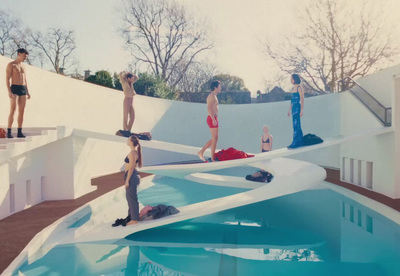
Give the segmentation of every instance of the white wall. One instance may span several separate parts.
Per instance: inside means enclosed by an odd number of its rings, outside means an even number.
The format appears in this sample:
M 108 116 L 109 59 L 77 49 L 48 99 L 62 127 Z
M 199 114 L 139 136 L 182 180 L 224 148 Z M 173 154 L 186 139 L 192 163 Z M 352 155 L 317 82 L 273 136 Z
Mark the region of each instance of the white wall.
M 395 176 L 394 183 L 396 183 L 394 192 L 395 198 L 400 198 L 400 169 L 399 171 L 400 165 L 400 138 L 398 132 L 396 130 L 394 140 L 394 151 L 395 158 L 393 164 Z M 400 130 L 400 74 L 395 76 L 394 81 L 395 79 L 395 91 L 393 94 L 394 101 L 393 108 L 392 117 L 393 115 L 392 122 L 392 126 L 397 130 Z
M 123 93 L 115 90 L 72 79 L 29 66 L 27 66 L 27 76 L 32 98 L 27 104 L 25 120 L 25 126 L 51 126 L 64 125 L 76 128 L 112 134 L 122 127 L 122 107 Z M 271 133 L 274 137 L 274 148 L 285 147 L 291 143 L 292 135 L 292 127 L 291 118 L 287 116 L 289 101 L 272 103 L 237 105 L 220 105 L 220 131 L 218 149 L 232 147 L 249 152 L 259 152 L 263 124 L 269 124 Z M 205 104 L 172 101 L 141 96 L 136 96 L 134 102 L 136 113 L 136 120 L 133 128 L 133 132 L 152 131 L 153 139 L 201 147 L 211 137 L 206 122 L 207 110 Z M 334 94 L 305 99 L 304 114 L 302 121 L 304 134 L 309 133 L 315 133 L 323 138 L 340 135 L 340 125 L 339 96 Z M 7 101 L 0 101 L 0 116 L 5 124 L 8 114 L 8 105 Z M 0 56 L 0 66 L 5 67 L 10 60 Z M 0 78 L 0 87 L 5 87 L 4 78 Z
M 368 137 L 353 142 L 349 142 L 341 145 L 340 153 L 341 157 L 350 158 L 357 160 L 373 162 L 373 169 L 372 190 L 383 194 L 393 198 L 397 196 L 394 192 L 396 185 L 395 181 L 394 152 L 394 133 L 391 133 L 378 136 Z M 356 133 L 363 129 L 371 127 L 380 127 L 382 126 L 375 116 L 364 107 L 353 95 L 348 92 L 344 92 L 339 94 L 341 95 L 341 126 L 343 135 L 347 135 Z M 341 158 L 341 169 L 343 166 L 343 159 Z
M 395 88 L 394 87 L 393 76 L 400 73 L 400 65 L 396 65 L 379 71 L 356 80 L 357 82 L 386 107 L 391 107 L 393 102 L 392 96 Z
M 10 205 L 7 201 L 10 183 L 16 183 L 16 192 L 22 193 L 27 180 L 31 179 L 31 185 L 36 187 L 44 181 L 44 199 L 58 199 L 75 198 L 94 190 L 90 185 L 90 178 L 121 170 L 126 152 L 126 148 L 124 144 L 66 135 L 66 138 L 59 140 L 40 149 L 20 156 L 26 161 L 9 160 L 0 166 L 0 194 L 1 206 Z M 64 125 L 74 128 L 110 134 L 114 134 L 122 126 L 122 92 L 62 76 L 27 65 L 27 78 L 32 97 L 27 103 L 24 126 L 55 126 Z M 287 114 L 289 107 L 289 101 L 272 103 L 233 105 L 220 105 L 219 119 L 220 125 L 218 149 L 233 147 L 248 152 L 259 152 L 263 125 L 267 123 L 274 138 L 274 149 L 285 147 L 291 143 L 293 133 L 291 119 Z M 153 139 L 200 147 L 211 137 L 206 123 L 207 109 L 205 104 L 181 102 L 153 98 L 137 95 L 134 100 L 136 119 L 133 132 L 152 131 Z M 314 133 L 324 139 L 342 134 L 352 134 L 362 129 L 380 125 L 378 121 L 364 106 L 348 93 L 340 93 L 309 98 L 305 99 L 304 115 L 302 119 L 303 134 Z M 292 157 L 329 167 L 340 168 L 342 156 L 374 161 L 374 190 L 392 196 L 397 187 L 394 183 L 394 138 L 389 135 L 370 138 L 340 146 L 335 146 L 294 156 Z M 394 94 L 389 78 L 400 66 L 358 80 L 368 91 L 380 94 L 375 96 L 389 107 Z M 166 163 L 182 158 L 186 160 L 196 157 L 148 149 L 144 150 L 146 164 Z M 6 125 L 9 108 L 8 100 L 1 100 L 0 105 L 0 125 Z M 17 162 L 28 164 L 26 160 L 36 160 L 23 170 L 17 168 Z M 0 78 L 0 89 L 6 99 L 5 78 Z M 0 56 L 0 68 L 5 68 L 10 59 Z M 22 208 L 23 203 L 18 203 L 18 209 Z M 36 193 L 33 200 L 38 201 Z M 376 88 L 385 87 L 384 91 Z M 393 95 L 388 95 L 390 88 Z

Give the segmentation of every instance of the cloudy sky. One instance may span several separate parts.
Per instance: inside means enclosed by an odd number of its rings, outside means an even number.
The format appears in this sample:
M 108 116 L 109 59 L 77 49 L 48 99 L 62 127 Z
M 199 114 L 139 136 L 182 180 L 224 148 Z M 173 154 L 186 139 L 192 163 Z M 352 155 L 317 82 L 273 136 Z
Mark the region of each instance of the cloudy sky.
M 197 15 L 207 17 L 212 28 L 212 34 L 215 41 L 215 47 L 210 55 L 214 60 L 219 72 L 235 75 L 244 79 L 246 85 L 254 94 L 257 89 L 264 90 L 264 80 L 270 80 L 277 71 L 277 67 L 262 54 L 259 41 L 267 36 L 278 39 L 285 35 L 298 26 L 298 9 L 300 4 L 305 4 L 308 0 L 191 0 L 179 0 Z M 75 30 L 77 47 L 75 55 L 79 62 L 80 71 L 88 69 L 93 72 L 104 69 L 113 72 L 118 72 L 126 69 L 131 61 L 130 54 L 123 49 L 123 40 L 117 31 L 121 23 L 118 12 L 121 0 L 0 0 L 0 9 L 11 12 L 22 20 L 24 24 L 34 30 L 45 30 L 50 27 L 58 27 L 69 28 Z M 365 0 L 369 1 L 381 1 L 390 4 L 394 18 L 400 14 L 400 0 Z M 357 5 L 364 0 L 348 0 Z

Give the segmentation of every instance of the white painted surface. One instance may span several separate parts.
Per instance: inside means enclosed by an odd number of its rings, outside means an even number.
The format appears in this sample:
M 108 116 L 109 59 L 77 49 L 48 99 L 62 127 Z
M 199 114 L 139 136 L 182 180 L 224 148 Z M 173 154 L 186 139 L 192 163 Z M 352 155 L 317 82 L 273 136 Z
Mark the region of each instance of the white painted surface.
M 283 148 L 263 153 L 255 154 L 254 157 L 217 162 L 186 164 L 155 166 L 145 166 L 140 170 L 145 172 L 174 177 L 184 177 L 189 174 L 202 172 L 249 164 L 261 161 L 307 152 L 327 147 L 353 142 L 363 138 L 364 137 L 373 137 L 379 135 L 388 135 L 393 132 L 393 128 L 381 127 L 375 127 L 355 134 L 328 139 L 323 142 L 324 143 L 309 146 L 305 146 L 294 149 Z
M 400 74 L 400 65 L 394 65 L 396 66 L 389 67 L 374 73 L 358 79 L 356 81 L 364 88 L 374 97 L 386 107 L 392 107 L 393 103 L 392 95 L 393 95 L 395 88 L 393 77 L 395 75 Z
M 318 184 L 325 179 L 326 173 L 324 169 L 318 166 L 302 161 L 280 158 L 266 161 L 259 165 L 265 170 L 275 172 L 274 178 L 272 182 L 252 190 L 237 194 L 184 206 L 179 208 L 180 213 L 155 220 L 144 221 L 132 226 L 110 228 L 110 222 L 115 218 L 107 216 L 105 209 L 101 217 L 104 218 L 104 223 L 93 225 L 84 225 L 80 228 L 71 230 L 70 233 L 63 233 L 60 244 L 74 242 L 85 242 L 107 240 L 116 240 L 136 232 L 155 227 L 206 215 L 233 208 L 261 201 L 280 196 L 297 192 Z M 108 205 L 106 209 L 114 209 Z M 220 176 L 214 176 L 218 179 Z

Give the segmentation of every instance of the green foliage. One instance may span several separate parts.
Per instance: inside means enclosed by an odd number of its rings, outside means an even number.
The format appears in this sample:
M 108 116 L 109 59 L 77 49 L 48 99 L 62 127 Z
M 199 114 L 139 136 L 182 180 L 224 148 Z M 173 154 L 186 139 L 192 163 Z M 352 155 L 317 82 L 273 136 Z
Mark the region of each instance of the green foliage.
M 149 73 L 138 73 L 139 80 L 134 83 L 135 92 L 139 94 L 148 96 L 169 99 L 175 99 L 175 93 L 162 78 Z
M 85 81 L 100 85 L 111 88 L 114 88 L 113 81 L 113 79 L 108 71 L 102 70 L 97 72 L 96 71 L 95 75 L 90 75 Z
M 212 77 L 209 81 L 202 85 L 201 90 L 203 92 L 209 92 L 210 90 L 210 85 L 213 81 L 217 80 L 221 82 L 222 90 L 220 91 L 225 92 L 249 92 L 249 90 L 245 87 L 243 79 L 240 78 L 236 76 L 232 76 L 227 74 L 220 74 Z
M 119 77 L 120 76 L 116 73 L 114 73 L 113 78 L 114 88 L 118 90 L 122 90 L 121 91 L 123 90 L 122 85 L 120 82 Z

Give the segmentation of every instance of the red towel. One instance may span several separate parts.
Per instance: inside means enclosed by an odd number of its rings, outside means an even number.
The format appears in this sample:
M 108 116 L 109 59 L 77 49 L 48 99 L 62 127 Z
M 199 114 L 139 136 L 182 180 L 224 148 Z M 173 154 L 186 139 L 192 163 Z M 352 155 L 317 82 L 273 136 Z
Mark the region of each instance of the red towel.
M 231 160 L 238 159 L 253 157 L 255 156 L 246 153 L 242 151 L 240 151 L 234 148 L 230 147 L 229 149 L 218 151 L 220 152 L 215 153 L 215 159 L 221 161 Z

